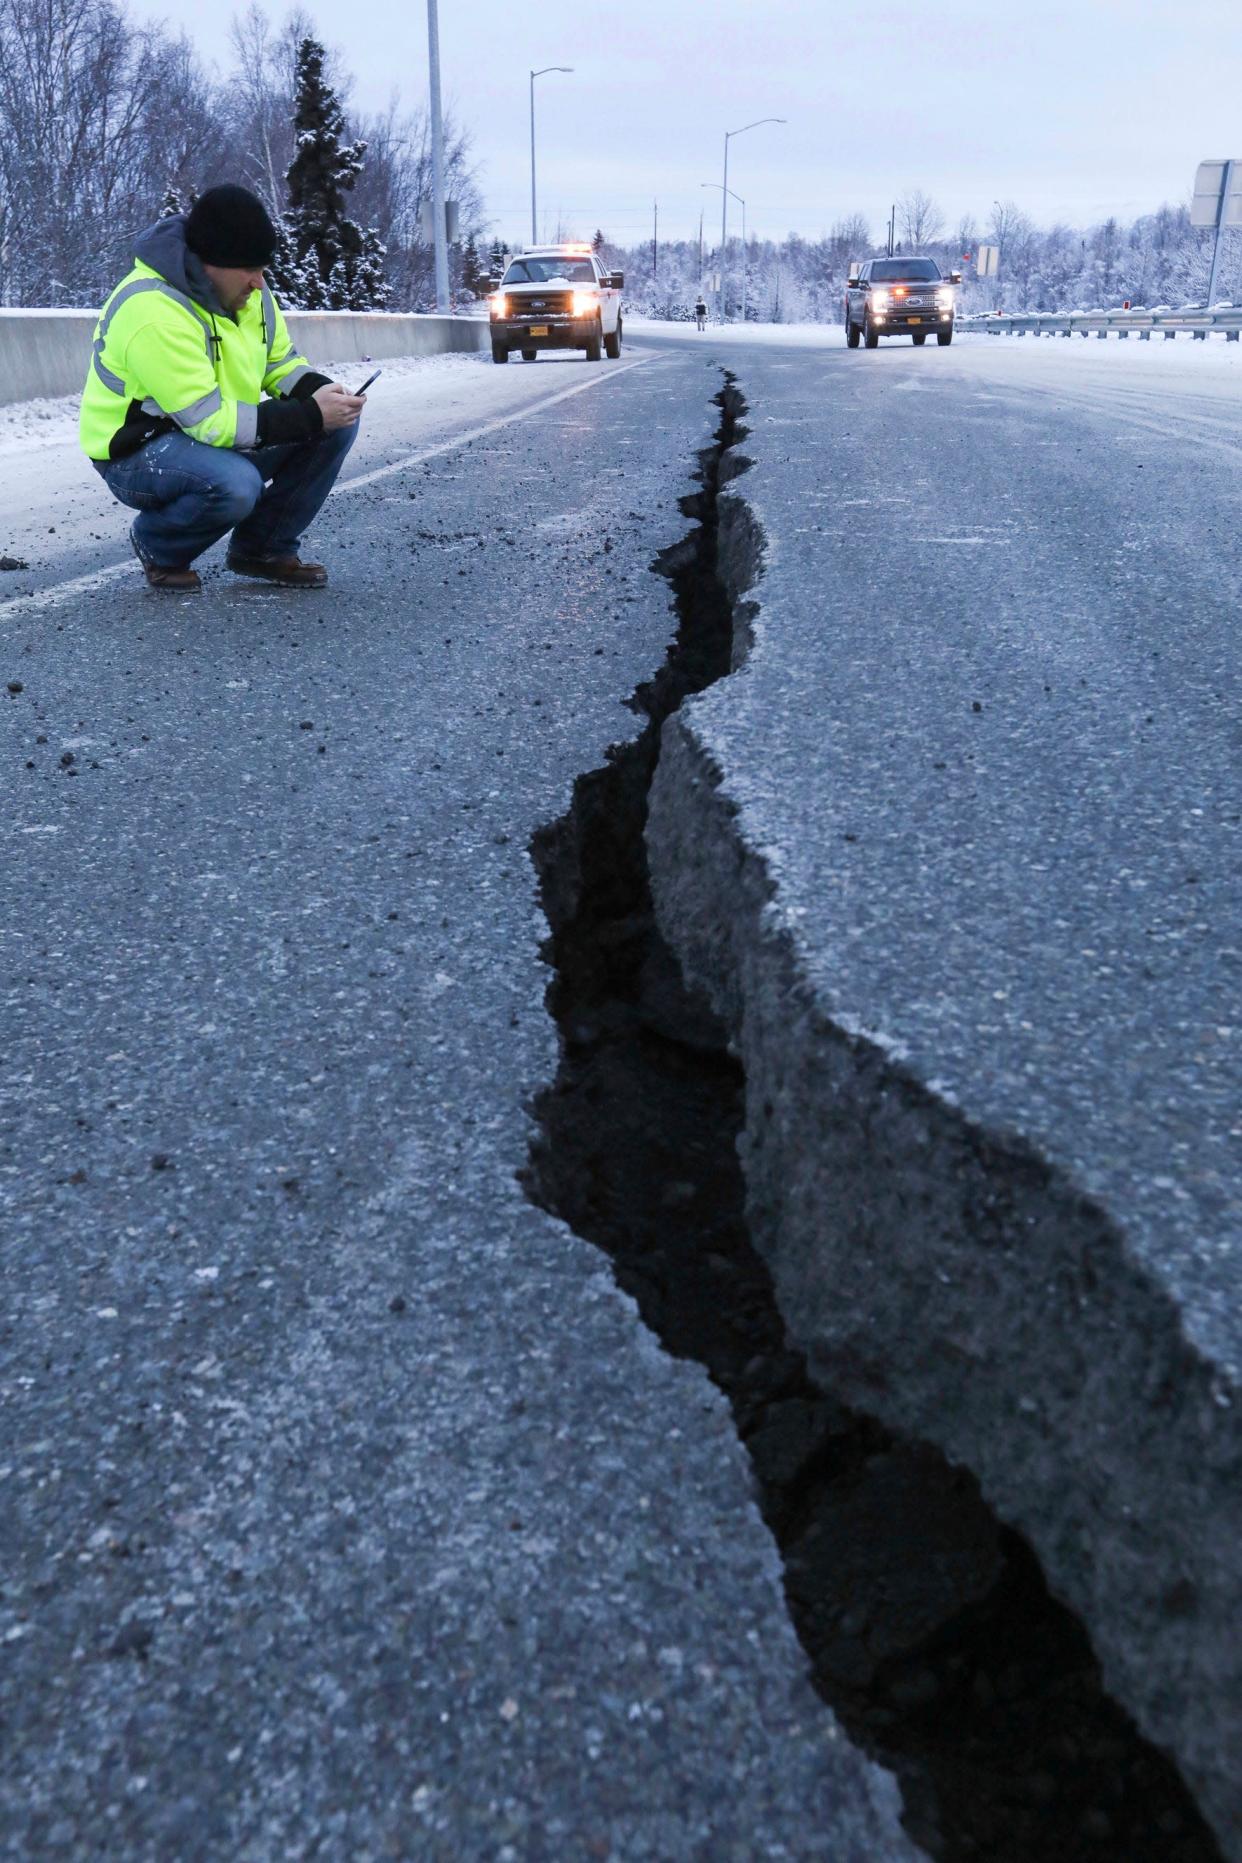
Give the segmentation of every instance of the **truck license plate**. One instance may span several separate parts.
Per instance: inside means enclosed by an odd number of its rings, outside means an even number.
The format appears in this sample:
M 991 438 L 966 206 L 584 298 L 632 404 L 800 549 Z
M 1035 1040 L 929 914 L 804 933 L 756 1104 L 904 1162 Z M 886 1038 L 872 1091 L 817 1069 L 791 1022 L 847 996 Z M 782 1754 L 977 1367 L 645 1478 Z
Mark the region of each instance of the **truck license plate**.
M 921 323 L 921 316 L 913 316 L 909 318 L 910 325 L 917 325 Z
M 545 336 L 549 334 L 549 326 L 531 325 L 528 333 L 533 337 L 541 336 Z

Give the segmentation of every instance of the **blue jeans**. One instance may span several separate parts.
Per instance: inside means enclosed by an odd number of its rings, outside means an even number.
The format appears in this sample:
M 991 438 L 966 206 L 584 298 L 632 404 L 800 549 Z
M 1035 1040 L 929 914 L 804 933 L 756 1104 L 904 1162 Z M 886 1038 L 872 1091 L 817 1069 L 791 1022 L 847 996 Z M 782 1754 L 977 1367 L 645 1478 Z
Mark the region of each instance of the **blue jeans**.
M 131 532 L 138 555 L 146 565 L 164 568 L 186 566 L 231 530 L 231 551 L 247 558 L 296 557 L 302 535 L 324 504 L 358 432 L 356 424 L 308 440 L 267 446 L 245 454 L 208 445 L 178 432 L 160 436 L 123 460 L 98 463 L 101 475 L 117 500 L 139 512 Z

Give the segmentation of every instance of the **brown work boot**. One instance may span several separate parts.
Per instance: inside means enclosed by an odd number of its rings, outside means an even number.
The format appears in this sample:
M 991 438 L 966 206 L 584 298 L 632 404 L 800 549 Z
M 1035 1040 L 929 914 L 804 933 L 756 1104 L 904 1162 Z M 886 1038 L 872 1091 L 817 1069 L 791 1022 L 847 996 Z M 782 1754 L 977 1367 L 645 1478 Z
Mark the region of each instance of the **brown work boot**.
M 178 592 L 200 592 L 202 584 L 198 574 L 190 565 L 170 566 L 161 566 L 150 563 L 143 557 L 131 532 L 131 546 L 142 567 L 149 586 L 156 589 Z
M 230 552 L 226 559 L 226 567 L 235 573 L 267 581 L 285 587 L 324 588 L 328 580 L 326 568 L 322 564 L 302 562 L 298 557 L 249 558 Z
M 144 572 L 148 583 L 152 588 L 177 592 L 200 592 L 202 585 L 198 574 L 191 566 L 169 567 L 143 564 Z

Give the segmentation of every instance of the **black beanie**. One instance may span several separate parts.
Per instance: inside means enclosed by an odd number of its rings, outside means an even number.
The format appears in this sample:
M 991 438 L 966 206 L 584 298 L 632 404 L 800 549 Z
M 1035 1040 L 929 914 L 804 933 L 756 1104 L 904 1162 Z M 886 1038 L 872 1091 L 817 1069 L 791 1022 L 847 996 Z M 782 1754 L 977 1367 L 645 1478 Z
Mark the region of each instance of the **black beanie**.
M 210 188 L 199 197 L 186 217 L 185 232 L 187 245 L 202 260 L 211 266 L 242 268 L 266 266 L 274 256 L 277 240 L 275 228 L 261 200 L 246 188 L 230 184 Z

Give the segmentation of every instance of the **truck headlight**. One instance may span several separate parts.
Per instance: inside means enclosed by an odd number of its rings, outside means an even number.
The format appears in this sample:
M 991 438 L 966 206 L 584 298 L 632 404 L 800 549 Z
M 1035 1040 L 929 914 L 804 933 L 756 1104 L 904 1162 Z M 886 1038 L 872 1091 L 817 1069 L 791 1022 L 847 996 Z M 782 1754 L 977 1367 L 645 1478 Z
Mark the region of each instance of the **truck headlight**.
M 572 313 L 575 318 L 582 318 L 592 315 L 596 311 L 599 301 L 596 295 L 590 291 L 574 290 L 572 300 Z
M 493 296 L 490 301 L 490 311 L 493 318 L 505 318 L 508 314 L 509 307 L 507 297 L 503 292 Z
M 954 302 L 954 298 L 951 290 L 937 291 L 936 298 L 937 305 L 942 309 L 952 309 Z
M 881 312 L 889 309 L 890 299 L 888 292 L 877 292 L 872 295 L 871 306 L 874 311 Z

